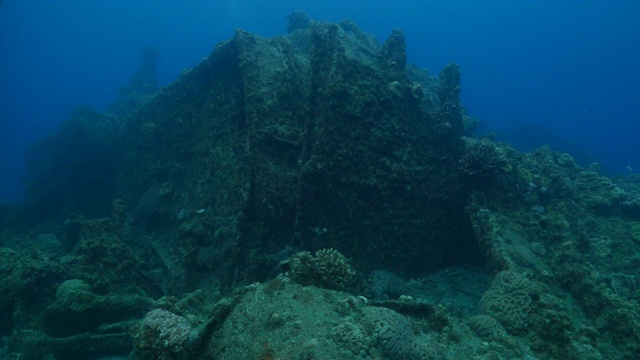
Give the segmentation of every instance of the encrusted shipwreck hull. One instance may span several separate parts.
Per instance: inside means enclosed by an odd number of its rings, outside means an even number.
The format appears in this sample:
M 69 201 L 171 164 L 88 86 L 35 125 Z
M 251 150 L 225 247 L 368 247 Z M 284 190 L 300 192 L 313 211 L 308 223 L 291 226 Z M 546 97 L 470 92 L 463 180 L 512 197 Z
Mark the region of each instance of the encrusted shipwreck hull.
M 267 39 L 241 31 L 176 81 L 123 117 L 80 109 L 52 136 L 30 150 L 25 206 L 0 208 L 0 334 L 0 357 L 12 359 L 85 359 L 130 353 L 132 359 L 635 359 L 640 350 L 640 178 L 634 176 L 614 181 L 600 175 L 597 164 L 583 170 L 568 156 L 543 148 L 524 155 L 503 144 L 464 137 L 466 117 L 460 104 L 459 69 L 452 63 L 436 77 L 407 65 L 403 34 L 396 29 L 382 46 L 350 22 L 334 24 L 309 21 L 302 13 L 293 13 L 289 36 Z
M 338 249 L 365 269 L 387 265 L 399 270 L 428 272 L 455 263 L 481 261 L 470 257 L 476 253 L 472 233 L 462 209 L 467 192 L 459 179 L 457 158 L 463 149 L 458 66 L 452 65 L 443 70 L 444 82 L 431 78 L 431 85 L 411 81 L 404 70 L 406 62 L 402 32 L 395 32 L 382 48 L 370 37 L 348 22 L 340 25 L 325 23 L 297 31 L 284 38 L 267 39 L 239 30 L 231 41 L 218 45 L 214 53 L 136 112 L 125 124 L 124 136 L 125 158 L 119 170 L 117 193 L 138 211 L 139 221 L 174 225 L 181 211 L 188 227 L 194 222 L 204 225 L 200 232 L 180 233 L 183 250 L 194 255 L 180 259 L 189 277 L 197 276 L 197 268 L 222 267 L 238 281 L 263 280 L 265 273 L 278 264 L 277 254 L 288 248 L 298 250 Z M 429 110 L 424 91 L 437 100 Z M 154 202 L 148 210 L 146 202 Z

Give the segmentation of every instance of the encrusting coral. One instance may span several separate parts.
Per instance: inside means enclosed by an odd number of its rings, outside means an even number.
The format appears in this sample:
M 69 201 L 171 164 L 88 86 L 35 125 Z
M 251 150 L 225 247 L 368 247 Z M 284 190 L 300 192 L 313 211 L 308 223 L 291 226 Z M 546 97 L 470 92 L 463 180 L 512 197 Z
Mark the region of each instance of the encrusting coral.
M 136 359 L 141 360 L 179 360 L 188 358 L 188 351 L 194 339 L 194 330 L 187 320 L 183 317 L 162 309 L 154 309 L 146 314 L 142 321 L 133 328 Z

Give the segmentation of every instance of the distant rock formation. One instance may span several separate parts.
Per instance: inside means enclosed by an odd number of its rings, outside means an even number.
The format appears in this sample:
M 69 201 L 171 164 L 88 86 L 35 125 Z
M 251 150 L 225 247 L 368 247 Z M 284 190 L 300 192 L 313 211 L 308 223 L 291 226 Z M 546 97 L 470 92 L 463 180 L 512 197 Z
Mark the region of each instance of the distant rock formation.
M 141 50 L 141 63 L 136 73 L 125 87 L 120 90 L 120 95 L 109 111 L 111 113 L 119 116 L 123 116 L 134 110 L 144 102 L 154 95 L 159 90 L 156 73 L 157 67 L 160 57 L 160 53 L 158 49 L 151 47 L 147 47 Z

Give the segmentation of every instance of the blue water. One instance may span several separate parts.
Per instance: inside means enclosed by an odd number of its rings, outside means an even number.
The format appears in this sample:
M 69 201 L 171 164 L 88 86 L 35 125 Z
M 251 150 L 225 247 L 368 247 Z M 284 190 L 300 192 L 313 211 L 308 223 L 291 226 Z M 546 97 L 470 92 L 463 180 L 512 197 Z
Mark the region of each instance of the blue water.
M 399 1 L 395 0 L 307 0 L 303 1 L 281 0 L 113 0 L 105 1 L 71 0 L 5 0 L 0 3 L 0 202 L 20 201 L 21 194 L 20 181 L 24 167 L 24 154 L 29 145 L 50 133 L 79 105 L 87 105 L 99 111 L 107 110 L 139 65 L 141 49 L 151 45 L 162 52 L 158 70 L 159 81 L 163 86 L 176 79 L 182 70 L 193 66 L 210 53 L 218 42 L 230 38 L 235 28 L 242 28 L 264 36 L 285 35 L 286 15 L 297 9 L 307 11 L 311 19 L 336 21 L 348 18 L 383 41 L 394 28 L 403 28 L 406 37 L 409 61 L 436 74 L 450 61 L 460 63 L 462 71 L 462 100 L 470 115 L 482 120 L 479 135 L 491 130 L 496 132 L 498 140 L 507 140 L 523 152 L 546 143 L 558 150 L 571 152 L 584 166 L 595 160 L 612 175 L 640 171 L 640 48 L 640 1 L 622 0 L 609 1 L 579 0 L 572 1 L 440 0 Z

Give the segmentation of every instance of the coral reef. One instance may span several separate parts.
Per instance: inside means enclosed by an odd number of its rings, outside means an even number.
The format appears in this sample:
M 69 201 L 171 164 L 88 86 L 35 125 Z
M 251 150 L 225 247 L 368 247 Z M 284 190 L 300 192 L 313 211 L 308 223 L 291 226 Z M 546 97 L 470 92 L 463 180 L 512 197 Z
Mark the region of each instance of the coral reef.
M 383 44 L 348 20 L 337 24 L 310 20 L 302 11 L 290 15 L 288 36 L 265 38 L 240 30 L 181 78 L 153 95 L 150 73 L 158 56 L 149 51 L 146 69 L 131 83 L 145 95 L 107 115 L 80 108 L 50 137 L 35 145 L 28 155 L 25 204 L 0 208 L 0 357 L 11 359 L 83 359 L 117 356 L 176 359 L 590 359 L 635 359 L 640 349 L 640 176 L 603 178 L 597 163 L 583 169 L 569 156 L 545 147 L 523 154 L 489 137 L 469 139 L 476 121 L 465 114 L 460 99 L 460 67 L 450 63 L 436 76 L 408 64 L 404 32 L 395 29 Z

